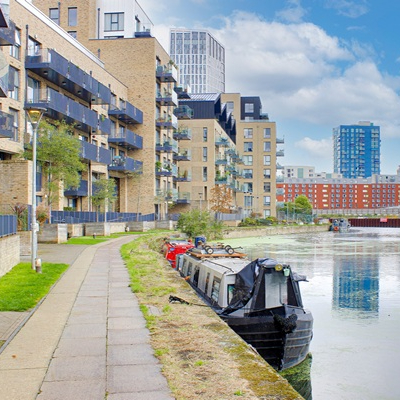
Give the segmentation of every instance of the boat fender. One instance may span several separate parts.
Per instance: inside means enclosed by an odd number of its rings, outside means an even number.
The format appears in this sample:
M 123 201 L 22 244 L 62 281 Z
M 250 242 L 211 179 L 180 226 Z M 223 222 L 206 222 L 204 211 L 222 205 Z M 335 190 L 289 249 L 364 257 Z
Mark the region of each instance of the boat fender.
M 278 314 L 274 314 L 274 321 L 275 327 L 283 333 L 287 334 L 291 333 L 296 329 L 297 325 L 297 315 L 293 314 L 286 318 L 283 317 Z

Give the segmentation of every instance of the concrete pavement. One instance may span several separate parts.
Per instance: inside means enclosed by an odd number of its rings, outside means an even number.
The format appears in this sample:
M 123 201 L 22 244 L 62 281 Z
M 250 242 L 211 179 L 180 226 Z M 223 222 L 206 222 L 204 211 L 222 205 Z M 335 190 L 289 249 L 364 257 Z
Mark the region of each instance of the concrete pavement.
M 72 259 L 70 267 L 44 300 L 30 316 L 0 354 L 0 400 L 104 400 L 170 400 L 174 398 L 171 394 L 149 341 L 149 334 L 135 295 L 131 292 L 129 276 L 119 252 L 121 245 L 135 239 L 131 235 L 92 246 L 71 249 L 69 245 L 46 245 L 46 251 L 39 244 L 39 255 L 44 262 L 49 261 L 67 262 Z

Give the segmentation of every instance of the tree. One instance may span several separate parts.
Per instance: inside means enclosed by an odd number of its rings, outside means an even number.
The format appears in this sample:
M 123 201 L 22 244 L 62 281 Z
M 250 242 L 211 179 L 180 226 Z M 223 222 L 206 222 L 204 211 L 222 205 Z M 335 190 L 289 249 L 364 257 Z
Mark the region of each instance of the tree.
M 182 213 L 179 218 L 177 222 L 177 228 L 184 233 L 186 233 L 189 237 L 193 237 L 203 235 L 211 239 L 220 238 L 223 226 L 222 221 L 215 221 L 209 212 L 197 209 L 194 209 L 186 213 Z
M 309 200 L 305 195 L 301 195 L 295 198 L 295 211 L 298 213 L 311 214 L 312 212 L 312 205 Z
M 212 205 L 211 210 L 215 212 L 225 213 L 229 213 L 231 209 L 233 198 L 232 194 L 232 190 L 225 185 L 216 185 L 210 191 L 211 195 L 210 202 Z
M 113 203 L 116 199 L 116 185 L 115 180 L 111 178 L 110 179 L 102 178 L 93 183 L 94 188 L 93 193 L 91 197 L 92 203 L 94 207 L 95 207 L 99 212 L 102 204 L 105 212 L 106 210 L 106 204 Z
M 51 207 L 52 203 L 60 197 L 60 184 L 62 183 L 64 188 L 74 188 L 79 187 L 81 177 L 79 173 L 85 169 L 85 165 L 81 161 L 80 153 L 81 147 L 81 143 L 78 137 L 73 136 L 73 126 L 69 125 L 63 121 L 55 121 L 50 124 L 48 121 L 42 121 L 39 126 L 37 138 L 37 160 L 43 175 L 46 179 L 43 180 L 43 190 L 47 197 L 47 206 Z M 24 155 L 28 159 L 32 159 L 32 147 L 29 143 Z

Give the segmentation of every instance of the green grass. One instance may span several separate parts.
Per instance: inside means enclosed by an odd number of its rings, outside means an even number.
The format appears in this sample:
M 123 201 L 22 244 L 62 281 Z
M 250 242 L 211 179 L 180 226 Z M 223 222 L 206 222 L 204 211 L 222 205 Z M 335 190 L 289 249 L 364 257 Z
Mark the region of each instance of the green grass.
M 49 291 L 51 287 L 59 278 L 63 272 L 67 269 L 68 265 L 64 264 L 43 263 L 42 268 L 42 273 L 36 273 L 31 267 L 31 263 L 20 263 L 5 275 L 0 278 L 0 311 L 26 311 L 32 309 Z
M 67 244 L 80 245 L 94 245 L 99 243 L 104 242 L 111 238 L 111 237 L 98 236 L 95 240 L 92 236 L 84 236 L 82 237 L 76 237 L 68 239 Z

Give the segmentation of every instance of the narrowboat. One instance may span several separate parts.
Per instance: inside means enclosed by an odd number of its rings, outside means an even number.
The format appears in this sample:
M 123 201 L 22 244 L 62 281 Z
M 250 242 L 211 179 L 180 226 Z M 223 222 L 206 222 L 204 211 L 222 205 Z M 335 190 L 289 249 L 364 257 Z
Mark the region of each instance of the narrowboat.
M 332 223 L 329 228 L 329 231 L 340 232 L 347 232 L 349 231 L 351 226 L 350 222 L 346 219 L 345 218 L 341 218 L 339 219 L 334 219 L 332 222 Z
M 249 344 L 272 366 L 278 370 L 283 370 L 296 365 L 303 361 L 309 352 L 310 343 L 312 338 L 313 318 L 311 312 L 304 309 L 299 286 L 299 281 L 306 281 L 305 277 L 299 275 L 292 271 L 290 266 L 281 264 L 270 258 L 257 259 L 253 261 L 248 260 L 245 254 L 235 252 L 229 255 L 225 250 L 216 251 L 212 254 L 208 254 L 203 250 L 195 248 L 177 256 L 177 269 L 203 300 L 240 336 Z

